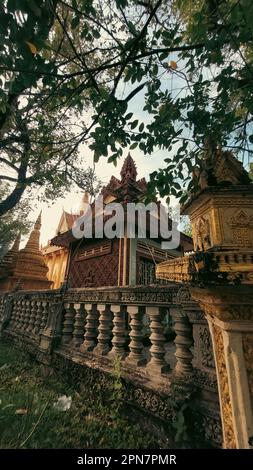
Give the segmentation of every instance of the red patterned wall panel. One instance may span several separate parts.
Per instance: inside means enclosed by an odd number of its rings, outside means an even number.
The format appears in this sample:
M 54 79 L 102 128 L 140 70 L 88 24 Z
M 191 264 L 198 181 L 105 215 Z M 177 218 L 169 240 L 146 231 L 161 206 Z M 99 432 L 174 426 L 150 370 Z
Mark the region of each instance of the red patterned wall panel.
M 75 253 L 74 249 L 70 264 L 69 273 L 69 283 L 72 288 L 90 287 L 113 286 L 118 285 L 118 259 L 119 241 L 116 239 L 111 241 L 111 248 L 106 247 L 105 254 L 96 256 L 100 247 L 105 246 L 105 241 L 100 241 L 88 243 L 87 242 L 79 247 Z M 87 259 L 84 259 L 84 252 L 86 248 L 89 253 L 94 249 L 94 257 L 87 256 Z

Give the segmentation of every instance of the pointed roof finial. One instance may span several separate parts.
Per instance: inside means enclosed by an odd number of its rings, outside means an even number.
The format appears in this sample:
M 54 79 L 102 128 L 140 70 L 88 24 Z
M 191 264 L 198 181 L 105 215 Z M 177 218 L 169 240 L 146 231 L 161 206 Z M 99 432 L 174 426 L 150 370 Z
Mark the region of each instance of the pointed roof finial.
M 42 210 L 41 210 L 36 221 L 34 225 L 34 229 L 39 230 L 40 230 L 41 226 L 41 222 Z
M 79 213 L 80 215 L 84 213 L 87 209 L 87 204 L 89 204 L 90 200 L 90 195 L 88 191 L 85 191 L 82 197 L 82 198 L 79 208 Z
M 137 181 L 136 180 L 137 176 L 137 172 L 135 163 L 132 157 L 131 156 L 129 152 L 128 155 L 125 160 L 124 162 L 120 173 L 122 182 L 129 180 Z
M 42 211 L 41 211 L 34 225 L 34 227 L 30 234 L 28 241 L 25 247 L 22 251 L 27 251 L 35 253 L 39 253 L 40 251 L 40 243 L 39 245 L 40 238 L 41 218 Z
M 82 197 L 82 203 L 87 203 L 85 204 L 89 203 L 90 195 L 88 191 L 85 191 Z

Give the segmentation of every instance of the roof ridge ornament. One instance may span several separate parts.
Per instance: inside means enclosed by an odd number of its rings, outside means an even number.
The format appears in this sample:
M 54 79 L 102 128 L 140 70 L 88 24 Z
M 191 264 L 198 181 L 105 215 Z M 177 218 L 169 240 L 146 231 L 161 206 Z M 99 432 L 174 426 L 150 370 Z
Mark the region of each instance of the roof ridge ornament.
M 235 157 L 231 151 L 227 150 L 222 150 L 221 146 L 212 147 L 211 153 L 208 149 L 205 152 L 202 168 L 194 167 L 193 176 L 194 192 L 207 187 L 214 186 L 224 187 L 232 185 L 247 185 L 251 183 L 251 181 L 247 172 L 244 168 L 242 163 Z

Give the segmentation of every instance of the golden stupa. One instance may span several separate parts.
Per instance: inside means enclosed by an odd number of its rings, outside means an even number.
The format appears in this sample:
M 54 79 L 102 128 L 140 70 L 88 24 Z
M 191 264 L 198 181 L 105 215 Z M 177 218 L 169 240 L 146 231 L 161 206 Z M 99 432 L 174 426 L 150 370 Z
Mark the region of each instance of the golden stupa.
M 19 251 L 19 248 L 21 236 L 20 233 L 16 238 L 12 246 L 8 252 L 3 257 L 0 262 L 0 279 L 6 278 L 11 275 L 15 266 L 16 258 Z
M 4 290 L 8 291 L 14 289 L 18 286 L 19 290 L 32 290 L 49 289 L 52 283 L 47 278 L 48 269 L 43 258 L 43 254 L 40 250 L 40 243 L 41 213 L 40 213 L 25 247 L 19 251 L 18 250 L 19 243 L 16 240 L 11 250 L 7 253 L 2 261 L 0 268 L 1 270 L 3 261 L 7 267 L 3 267 L 5 274 L 2 278 L 0 270 L 0 290 Z

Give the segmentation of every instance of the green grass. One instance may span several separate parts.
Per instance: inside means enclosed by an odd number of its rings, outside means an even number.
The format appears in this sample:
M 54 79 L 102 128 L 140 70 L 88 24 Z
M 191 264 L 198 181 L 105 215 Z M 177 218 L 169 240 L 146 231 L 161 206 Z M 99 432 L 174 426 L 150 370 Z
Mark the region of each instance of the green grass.
M 134 423 L 121 414 L 119 405 L 115 402 L 110 405 L 104 403 L 102 391 L 95 388 L 81 387 L 78 391 L 66 383 L 56 372 L 33 361 L 27 354 L 14 349 L 8 345 L 0 343 L 0 448 L 129 448 L 143 448 L 161 446 L 150 433 L 139 424 Z M 72 396 L 72 404 L 70 409 L 66 411 L 57 411 L 53 405 L 61 395 Z

